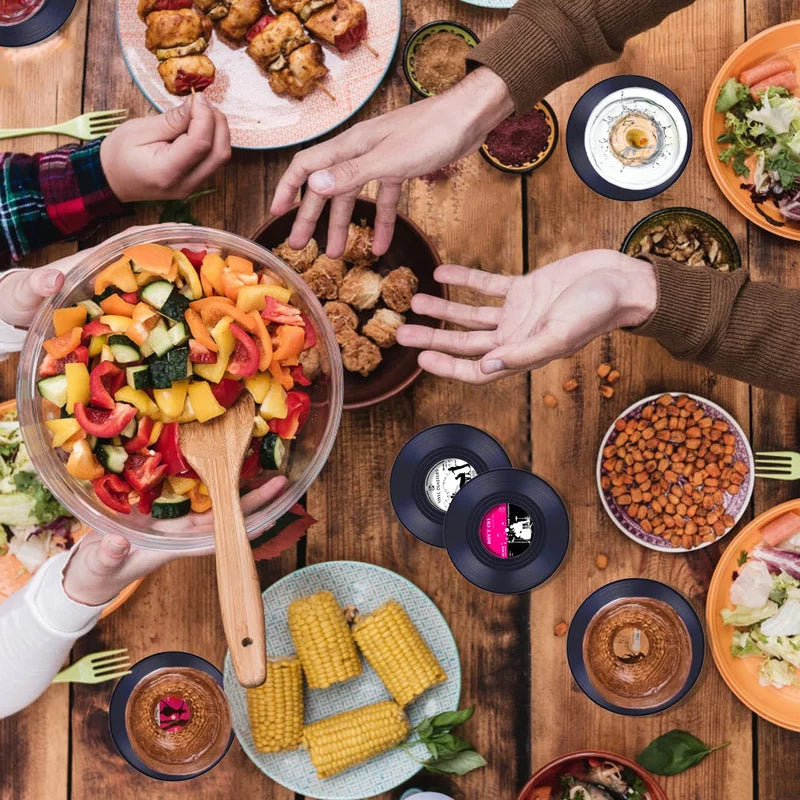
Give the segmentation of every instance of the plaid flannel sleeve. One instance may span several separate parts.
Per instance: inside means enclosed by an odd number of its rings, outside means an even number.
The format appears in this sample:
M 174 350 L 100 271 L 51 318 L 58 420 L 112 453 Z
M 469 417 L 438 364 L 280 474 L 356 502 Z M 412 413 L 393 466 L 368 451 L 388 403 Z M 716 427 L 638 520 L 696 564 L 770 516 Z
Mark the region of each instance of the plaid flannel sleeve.
M 108 186 L 100 161 L 100 139 L 82 145 L 71 144 L 48 152 L 31 155 L 10 153 L 0 153 L 0 264 L 19 259 L 27 253 L 63 239 L 76 238 L 102 219 L 120 216 L 126 209 Z

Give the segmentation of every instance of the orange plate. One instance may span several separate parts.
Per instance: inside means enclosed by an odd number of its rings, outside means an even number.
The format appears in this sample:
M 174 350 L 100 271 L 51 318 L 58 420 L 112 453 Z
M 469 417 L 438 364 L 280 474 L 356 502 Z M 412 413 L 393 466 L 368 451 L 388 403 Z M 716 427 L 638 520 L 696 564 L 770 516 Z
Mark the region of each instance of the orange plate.
M 731 655 L 730 649 L 735 628 L 724 624 L 721 617 L 722 608 L 732 607 L 729 601 L 729 593 L 737 563 L 742 550 L 749 552 L 761 541 L 761 532 L 764 525 L 788 511 L 800 512 L 800 498 L 779 505 L 762 514 L 745 526 L 726 548 L 714 572 L 710 585 L 706 603 L 706 624 L 713 657 L 718 670 L 729 687 L 738 698 L 755 713 L 776 725 L 795 731 L 800 731 L 800 687 L 785 687 L 781 689 L 760 685 L 758 677 L 761 659 L 756 656 L 744 658 L 736 658 Z
M 23 586 L 30 578 L 31 574 L 20 575 L 19 571 L 21 566 L 15 557 L 10 555 L 0 557 L 0 603 Z M 101 618 L 106 617 L 124 603 L 135 591 L 143 580 L 140 578 L 125 587 L 102 612 Z M 0 417 L 14 410 L 17 402 L 13 399 L 0 403 Z M 86 526 L 82 525 L 74 537 L 76 541 L 90 531 Z
M 794 62 L 800 75 L 800 20 L 794 20 L 768 29 L 750 39 L 738 48 L 724 64 L 710 87 L 703 114 L 703 145 L 708 164 L 715 181 L 725 196 L 742 215 L 755 224 L 777 235 L 791 240 L 800 241 L 800 225 L 791 223 L 778 227 L 769 223 L 758 211 L 751 200 L 749 191 L 741 188 L 742 178 L 734 174 L 731 167 L 719 161 L 718 153 L 724 146 L 716 142 L 717 137 L 724 132 L 724 115 L 716 112 L 714 108 L 722 85 L 731 77 L 736 77 L 745 69 L 755 66 L 769 57 L 780 53 Z M 766 210 L 774 210 L 775 219 L 780 219 L 780 214 L 772 203 L 767 203 Z

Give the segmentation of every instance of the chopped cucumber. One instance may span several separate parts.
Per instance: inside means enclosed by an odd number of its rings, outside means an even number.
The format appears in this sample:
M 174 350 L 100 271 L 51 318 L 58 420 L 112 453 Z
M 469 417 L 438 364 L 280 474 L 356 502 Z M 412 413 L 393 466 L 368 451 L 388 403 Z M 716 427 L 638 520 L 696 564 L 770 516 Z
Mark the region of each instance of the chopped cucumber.
M 151 388 L 151 379 L 150 368 L 146 365 L 140 365 L 126 368 L 126 379 L 129 386 L 134 389 L 144 389 Z
M 262 439 L 259 450 L 259 459 L 261 466 L 265 469 L 280 469 L 284 459 L 286 448 L 284 441 L 275 433 L 268 433 Z
M 77 305 L 86 308 L 89 319 L 94 319 L 98 318 L 104 314 L 103 310 L 97 303 L 90 299 L 78 301 Z
M 166 357 L 169 377 L 173 381 L 183 380 L 187 378 L 191 375 L 189 357 L 189 347 L 185 345 L 173 349 L 168 352 Z
M 123 430 L 120 435 L 129 438 L 133 438 L 136 434 L 138 427 L 137 419 L 134 417 Z
M 157 310 L 160 310 L 169 297 L 173 289 L 172 283 L 164 280 L 158 280 L 144 286 L 141 290 L 140 295 L 141 299 L 148 303 Z
M 154 501 L 152 508 L 152 517 L 156 519 L 173 519 L 188 514 L 191 508 L 191 501 L 186 497 L 179 495 L 163 495 Z
M 166 326 L 163 320 L 160 320 L 156 326 L 150 331 L 146 343 L 157 356 L 162 356 L 173 348 L 173 344 Z
M 91 299 L 94 303 L 99 305 L 100 302 L 113 294 L 118 293 L 120 290 L 116 287 L 112 285 L 107 287 L 99 294 L 94 295 Z
M 128 454 L 123 447 L 109 444 L 101 444 L 96 447 L 95 453 L 100 464 L 107 470 L 118 474 L 122 473 Z
M 150 369 L 151 385 L 153 389 L 167 389 L 171 387 L 172 383 L 170 376 L 170 364 L 165 360 L 158 359 L 153 361 L 149 364 Z
M 133 341 L 126 336 L 121 334 L 112 334 L 107 341 L 116 362 L 120 364 L 128 364 L 141 360 L 141 355 L 139 349 Z
M 159 310 L 164 315 L 177 322 L 181 322 L 184 318 L 185 313 L 189 307 L 189 300 L 174 288 L 172 292 Z
M 188 327 L 184 322 L 179 322 L 171 327 L 169 330 L 169 337 L 175 347 L 184 344 L 190 337 Z
M 64 407 L 67 402 L 67 378 L 65 374 L 61 374 L 41 379 L 37 383 L 37 388 L 41 396 L 47 399 L 60 407 Z

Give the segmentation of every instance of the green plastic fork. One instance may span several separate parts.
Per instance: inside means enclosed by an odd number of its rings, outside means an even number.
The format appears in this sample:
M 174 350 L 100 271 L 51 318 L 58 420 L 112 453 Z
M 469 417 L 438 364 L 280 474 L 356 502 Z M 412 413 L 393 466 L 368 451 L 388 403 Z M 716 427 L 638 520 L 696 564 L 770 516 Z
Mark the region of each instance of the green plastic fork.
M 789 451 L 774 451 L 770 452 L 755 452 L 755 478 L 769 478 L 781 480 L 795 480 L 800 479 L 800 453 Z
M 56 675 L 52 683 L 71 682 L 89 684 L 94 684 L 119 678 L 130 673 L 130 661 L 128 657 L 126 648 L 114 650 L 97 652 L 85 656 Z
M 66 122 L 55 125 L 38 128 L 0 129 L 0 140 L 39 134 L 60 134 L 87 141 L 105 136 L 125 121 L 128 114 L 127 108 L 107 111 L 98 111 L 86 113 Z

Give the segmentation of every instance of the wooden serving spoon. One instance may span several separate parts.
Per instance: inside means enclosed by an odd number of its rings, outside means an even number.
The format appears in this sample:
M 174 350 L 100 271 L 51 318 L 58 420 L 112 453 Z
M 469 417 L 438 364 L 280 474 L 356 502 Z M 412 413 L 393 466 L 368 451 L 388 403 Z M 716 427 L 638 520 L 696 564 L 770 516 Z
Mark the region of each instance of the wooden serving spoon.
M 266 679 L 266 657 L 265 624 L 261 593 L 252 552 L 247 536 L 239 495 L 239 481 L 242 462 L 252 435 L 255 408 L 252 395 L 245 391 L 237 402 L 222 415 L 205 423 L 195 422 L 179 426 L 180 446 L 184 457 L 208 487 L 214 519 L 216 566 L 222 621 L 234 668 L 239 682 L 246 687 L 257 687 Z

